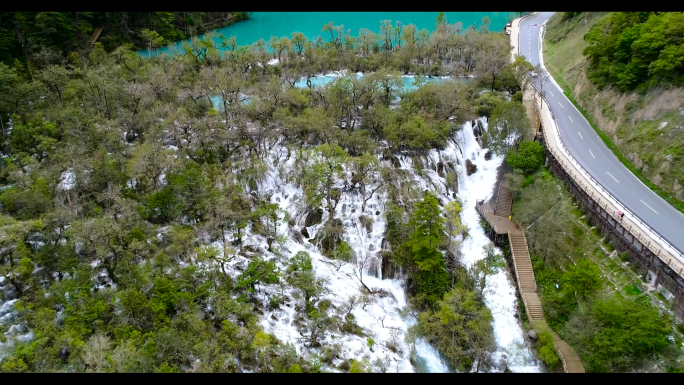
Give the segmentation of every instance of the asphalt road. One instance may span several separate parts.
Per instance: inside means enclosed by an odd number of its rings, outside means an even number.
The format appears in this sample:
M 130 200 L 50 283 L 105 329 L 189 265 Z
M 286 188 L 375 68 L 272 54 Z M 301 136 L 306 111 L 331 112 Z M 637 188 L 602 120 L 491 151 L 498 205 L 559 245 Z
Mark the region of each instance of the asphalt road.
M 677 210 L 647 187 L 627 169 L 604 143 L 592 127 L 555 84 L 549 80 L 543 85 L 543 92 L 550 105 L 558 126 L 562 143 L 587 172 L 636 216 L 658 233 L 682 253 L 684 253 L 684 215 Z M 535 67 L 540 61 L 540 27 L 552 16 L 554 12 L 543 12 L 520 21 L 519 44 L 519 54 L 524 56 Z M 546 72 L 542 76 L 550 77 Z

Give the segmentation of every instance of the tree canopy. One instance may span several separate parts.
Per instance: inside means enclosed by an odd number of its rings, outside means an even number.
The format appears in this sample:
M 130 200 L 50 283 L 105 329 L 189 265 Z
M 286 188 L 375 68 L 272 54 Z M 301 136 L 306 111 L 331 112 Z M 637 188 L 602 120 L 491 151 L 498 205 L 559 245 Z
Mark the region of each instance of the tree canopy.
M 684 79 L 684 12 L 615 12 L 605 19 L 593 26 L 584 38 L 589 44 L 583 52 L 590 60 L 589 78 L 600 87 L 612 84 L 622 91 L 630 91 L 638 88 L 647 89 L 661 82 L 681 85 Z

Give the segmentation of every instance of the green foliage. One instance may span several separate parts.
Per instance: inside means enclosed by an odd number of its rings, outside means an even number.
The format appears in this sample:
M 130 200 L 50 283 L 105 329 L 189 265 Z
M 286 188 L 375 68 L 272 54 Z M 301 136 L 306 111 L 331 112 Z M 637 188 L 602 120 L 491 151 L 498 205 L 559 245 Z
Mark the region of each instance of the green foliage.
M 448 290 L 449 277 L 444 258 L 439 248 L 444 228 L 444 219 L 441 215 L 437 198 L 431 194 L 426 194 L 422 201 L 417 202 L 409 224 L 414 229 L 406 243 L 406 247 L 410 250 L 411 262 L 416 271 L 414 275 L 416 282 L 416 288 L 418 295 L 424 295 L 428 304 L 434 304 L 443 297 Z
M 384 129 L 384 134 L 391 146 L 398 149 L 420 151 L 425 151 L 432 148 L 444 148 L 446 145 L 446 139 L 451 132 L 448 124 L 443 121 L 438 121 L 426 116 L 415 115 L 409 117 L 405 120 L 401 120 L 397 122 L 393 122 Z
M 519 143 L 523 142 L 531 131 L 531 126 L 523 105 L 512 101 L 509 101 L 498 104 L 491 114 L 491 119 L 489 123 L 488 128 L 483 135 L 483 140 L 487 145 L 488 149 L 497 154 L 501 155 L 505 154 Z
M 307 252 L 303 251 L 299 251 L 290 261 L 288 266 L 287 273 L 290 274 L 296 272 L 303 272 L 312 271 L 313 267 L 310 256 Z
M 474 106 L 476 110 L 477 116 L 483 116 L 490 119 L 494 110 L 501 104 L 505 102 L 505 99 L 498 93 L 484 93 L 479 95 L 475 101 Z
M 171 187 L 165 185 L 165 187 L 151 194 L 148 198 L 145 206 L 146 210 L 145 213 L 147 218 L 154 223 L 166 223 L 174 218 L 178 215 L 180 206 L 178 198 L 175 195 Z
M 50 188 L 46 180 L 39 177 L 36 181 L 31 181 L 29 186 L 25 187 L 14 186 L 7 189 L 0 194 L 0 201 L 6 211 L 21 220 L 25 220 L 37 218 L 41 214 L 49 210 L 52 206 Z
M 13 127 L 10 137 L 10 146 L 15 154 L 20 154 L 34 156 L 41 160 L 46 158 L 49 154 L 55 150 L 55 146 L 60 136 L 55 124 L 44 120 L 43 124 L 35 125 L 30 122 L 23 124 L 19 124 Z
M 310 316 L 317 311 L 314 306 L 319 296 L 323 293 L 324 287 L 324 281 L 316 277 L 309 254 L 304 251 L 299 251 L 290 261 L 287 270 L 287 281 L 300 291 L 304 297 L 305 311 Z
M 362 361 L 359 361 L 352 359 L 350 361 L 349 373 L 365 373 L 368 371 L 367 366 L 367 364 Z
M 131 44 L 138 49 L 151 49 L 159 47 L 165 41 L 171 42 L 183 39 L 192 35 L 200 34 L 209 29 L 231 24 L 249 17 L 247 12 L 70 12 L 5 12 L 1 18 L 3 27 L 0 31 L 2 42 L 0 46 L 0 62 L 9 63 L 17 59 L 28 59 L 40 65 L 40 46 L 56 52 L 53 56 L 59 53 L 65 56 L 69 53 L 83 48 L 96 28 L 103 27 L 99 40 L 108 52 L 123 44 Z M 25 44 L 29 38 L 30 44 L 27 48 Z
M 506 163 L 513 169 L 522 171 L 527 177 L 535 172 L 544 164 L 545 150 L 541 144 L 535 141 L 526 141 L 521 143 L 516 150 L 513 149 L 509 150 L 505 157 Z
M 619 372 L 626 371 L 656 354 L 662 354 L 669 343 L 667 337 L 671 332 L 668 320 L 659 313 L 648 301 L 634 300 L 615 295 L 611 297 L 598 299 L 593 305 L 590 312 L 586 314 L 577 310 L 566 327 L 568 340 L 577 347 L 588 372 Z
M 313 156 L 319 157 L 313 162 L 312 166 L 306 169 L 304 175 L 302 183 L 304 186 L 304 195 L 310 205 L 314 207 L 319 207 L 325 202 L 332 219 L 334 215 L 334 209 L 335 203 L 339 198 L 339 191 L 335 190 L 334 186 L 336 179 L 342 176 L 343 166 L 346 161 L 346 154 L 342 148 L 336 144 L 330 145 L 326 143 L 317 147 Z
M 367 345 L 372 352 L 373 350 L 373 348 L 375 344 L 375 341 L 373 339 L 369 338 L 367 341 Z
M 1 371 L 56 372 L 236 372 L 241 369 L 265 372 L 321 372 L 321 360 L 302 361 L 292 345 L 284 345 L 258 327 L 262 307 L 276 308 L 284 304 L 286 285 L 268 299 L 252 294 L 263 285 L 282 284 L 275 262 L 289 256 L 287 234 L 279 234 L 282 222 L 295 223 L 269 196 L 271 171 L 279 172 L 282 180 L 302 185 L 304 203 L 334 212 L 343 188 L 359 192 L 365 200 L 384 190 L 392 197 L 386 221 L 390 263 L 403 266 L 410 276 L 412 294 L 419 291 L 418 305 L 442 300 L 452 281 L 473 288 L 462 267 L 447 271 L 440 249 L 447 239 L 439 208 L 420 206 L 416 219 L 409 223 L 417 192 L 401 181 L 406 173 L 377 163 L 380 148 L 384 159 L 395 160 L 392 150 L 408 150 L 416 159 L 429 150 L 446 146 L 446 139 L 465 121 L 503 101 L 503 93 L 483 96 L 475 82 L 448 81 L 429 84 L 403 94 L 400 70 L 444 75 L 473 73 L 484 61 L 475 59 L 494 47 L 488 41 L 503 38 L 502 34 L 481 34 L 472 28 L 462 36 L 446 23 L 438 35 L 384 23 L 380 41 L 370 34 L 358 40 L 331 24 L 334 41 L 322 45 L 299 34 L 250 46 L 236 47 L 235 39 L 209 34 L 184 44 L 185 52 L 171 57 L 154 53 L 159 46 L 225 23 L 230 13 L 10 13 L 0 14 L 0 151 L 7 156 L 0 160 L 0 272 L 16 290 L 17 323 L 35 333 L 32 341 L 5 345 L 7 354 L 0 364 Z M 348 316 L 341 327 L 329 300 L 324 300 L 325 281 L 316 277 L 310 257 L 299 253 L 288 266 L 283 282 L 294 289 L 305 341 L 313 350 L 325 342 L 327 328 L 360 335 L 364 333 Z M 353 248 L 343 240 L 344 222 L 331 216 L 314 241 L 330 258 L 353 261 Z M 375 72 L 361 78 L 349 75 L 325 87 L 301 89 L 294 86 L 299 78 L 342 68 Z M 459 207 L 449 206 L 449 234 L 464 234 Z M 269 252 L 242 240 L 246 234 L 266 237 Z M 462 68 L 451 67 L 458 44 L 463 44 Z M 294 173 L 282 167 L 293 151 L 297 153 Z M 100 25 L 104 29 L 94 46 L 86 42 Z M 269 151 L 282 145 L 288 155 L 274 159 Z M 372 214 L 362 207 L 365 228 L 372 228 Z M 66 171 L 76 179 L 67 190 L 61 180 Z M 275 56 L 281 60 L 277 66 L 258 65 Z M 447 176 L 450 190 L 456 190 L 456 173 Z M 362 360 L 353 370 L 368 371 L 371 364 Z M 147 50 L 152 59 L 136 54 L 133 49 Z M 495 87 L 513 87 L 510 77 Z M 4 343 L 16 337 L 0 334 Z
M 481 296 L 483 296 L 484 289 L 486 286 L 486 281 L 487 277 L 497 273 L 501 269 L 505 267 L 505 261 L 501 255 L 495 254 L 493 244 L 490 243 L 483 247 L 484 251 L 485 257 L 479 260 L 471 267 L 470 272 L 475 284 L 476 292 Z
M 169 188 L 173 191 L 175 196 L 179 203 L 181 213 L 187 215 L 189 219 L 194 220 L 201 221 L 206 213 L 205 201 L 209 194 L 210 182 L 206 175 L 202 172 L 200 166 L 196 163 L 188 161 L 182 169 L 171 171 L 167 177 Z
M 572 204 L 572 200 L 558 180 L 546 171 L 535 173 L 534 183 L 519 190 L 520 199 L 514 202 L 513 213 L 525 228 L 539 294 L 549 326 L 578 353 L 586 370 L 590 372 L 620 372 L 641 370 L 652 360 L 675 359 L 680 353 L 670 351 L 667 337 L 671 332 L 671 320 L 650 303 L 648 296 L 624 296 L 607 289 L 614 287 L 599 264 L 593 261 L 597 257 L 605 261 L 606 257 L 596 246 L 601 236 L 585 229 L 583 221 L 578 220 L 581 214 Z M 557 361 L 552 346 L 544 347 L 540 332 L 539 356 L 550 365 Z
M 538 335 L 537 350 L 539 357 L 548 365 L 551 370 L 554 370 L 560 363 L 560 359 L 553 344 L 553 339 L 551 333 L 545 329 L 541 329 L 537 331 Z
M 591 64 L 588 77 L 600 87 L 611 83 L 623 91 L 630 91 L 638 87 L 649 88 L 662 81 L 680 84 L 684 81 L 684 49 L 681 42 L 684 32 L 681 27 L 684 22 L 684 12 L 616 12 L 592 27 L 584 38 L 589 44 L 583 52 L 589 59 Z
M 578 261 L 577 266 L 570 266 L 568 270 L 564 273 L 563 280 L 569 286 L 569 290 L 573 291 L 581 299 L 585 299 L 594 294 L 600 290 L 602 283 L 600 276 L 601 272 L 597 265 L 587 258 L 583 258 Z
M 264 261 L 260 259 L 253 259 L 248 265 L 244 272 L 239 275 L 235 287 L 237 289 L 245 289 L 249 292 L 254 292 L 257 285 L 275 284 L 279 282 L 279 273 L 274 261 Z
M 423 199 L 417 203 L 409 224 L 414 230 L 408 241 L 410 247 L 413 252 L 415 266 L 420 270 L 432 270 L 440 265 L 439 261 L 443 258 L 438 248 L 439 243 L 445 220 L 441 217 L 437 199 L 434 195 L 427 193 Z
M 167 362 L 163 362 L 161 365 L 156 368 L 155 367 L 154 373 L 178 373 L 181 372 L 177 369 L 170 366 Z
M 478 300 L 476 293 L 463 287 L 456 286 L 445 295 L 443 300 L 437 301 L 437 310 L 419 313 L 419 323 L 411 328 L 430 341 L 448 359 L 450 364 L 462 371 L 468 371 L 472 366 L 475 359 L 481 359 L 487 351 L 494 347 L 494 341 L 491 323 L 493 319 L 491 313 L 482 302 Z

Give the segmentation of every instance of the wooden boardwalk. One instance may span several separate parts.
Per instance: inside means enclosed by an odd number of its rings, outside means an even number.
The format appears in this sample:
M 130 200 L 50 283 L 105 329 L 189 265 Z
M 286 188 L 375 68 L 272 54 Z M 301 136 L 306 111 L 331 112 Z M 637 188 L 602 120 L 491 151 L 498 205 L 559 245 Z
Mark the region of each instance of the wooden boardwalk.
M 537 330 L 547 330 L 551 333 L 554 346 L 561 360 L 565 373 L 585 373 L 584 368 L 578 356 L 571 347 L 560 338 L 546 323 L 540 299 L 537 293 L 537 286 L 529 253 L 524 232 L 510 217 L 512 201 L 512 195 L 506 184 L 503 173 L 500 173 L 496 191 L 491 200 L 487 202 L 478 202 L 477 209 L 497 234 L 504 234 L 508 236 L 518 288 L 524 304 L 528 318 Z

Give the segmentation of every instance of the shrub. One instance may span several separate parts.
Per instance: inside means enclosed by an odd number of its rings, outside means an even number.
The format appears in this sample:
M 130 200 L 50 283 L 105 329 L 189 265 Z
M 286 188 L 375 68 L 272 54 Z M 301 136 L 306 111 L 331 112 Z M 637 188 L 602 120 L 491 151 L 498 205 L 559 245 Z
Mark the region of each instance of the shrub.
M 517 150 L 510 149 L 505 157 L 505 161 L 511 168 L 521 170 L 526 175 L 531 175 L 543 165 L 544 159 L 544 147 L 537 142 L 532 141 L 528 141 L 520 144 Z
M 540 330 L 538 333 L 539 338 L 538 347 L 538 354 L 541 359 L 548 365 L 551 370 L 553 370 L 557 367 L 560 362 L 560 359 L 557 354 L 555 348 L 553 344 L 553 339 L 551 333 L 547 330 Z

